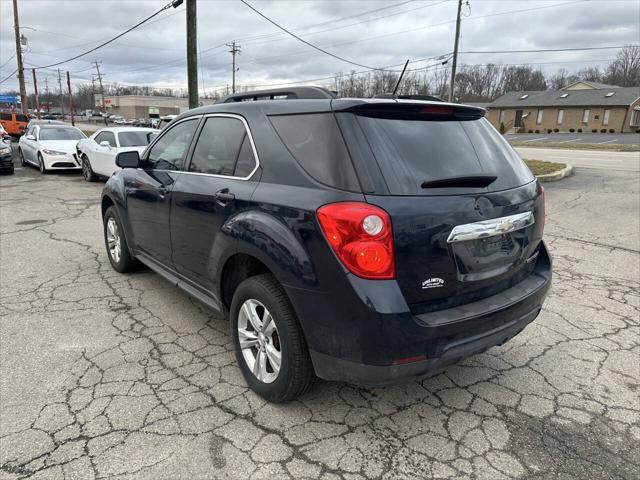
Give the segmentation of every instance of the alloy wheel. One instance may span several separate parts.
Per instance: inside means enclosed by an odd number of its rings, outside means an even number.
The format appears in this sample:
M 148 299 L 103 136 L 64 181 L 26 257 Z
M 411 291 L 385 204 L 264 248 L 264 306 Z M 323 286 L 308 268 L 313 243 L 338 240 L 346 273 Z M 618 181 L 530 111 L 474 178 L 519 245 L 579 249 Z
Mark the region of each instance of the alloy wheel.
M 117 224 L 114 217 L 110 217 L 107 222 L 107 227 L 106 236 L 109 254 L 114 263 L 118 264 L 120 262 L 121 254 L 121 242 L 120 235 Z
M 238 338 L 242 354 L 247 365 L 256 378 L 265 383 L 271 383 L 275 381 L 280 371 L 282 356 L 280 340 L 274 318 L 262 303 L 254 299 L 248 299 L 243 303 L 238 315 Z

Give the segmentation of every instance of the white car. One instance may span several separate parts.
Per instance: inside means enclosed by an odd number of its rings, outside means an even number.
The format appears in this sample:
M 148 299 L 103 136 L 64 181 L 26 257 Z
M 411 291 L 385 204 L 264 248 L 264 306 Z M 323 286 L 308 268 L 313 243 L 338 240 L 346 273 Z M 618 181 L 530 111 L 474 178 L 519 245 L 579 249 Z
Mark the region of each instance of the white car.
M 137 151 L 141 154 L 150 142 L 160 131 L 156 129 L 135 127 L 109 127 L 97 131 L 88 138 L 77 143 L 77 152 L 80 159 L 85 180 L 91 182 L 97 180 L 99 176 L 108 177 L 121 168 L 116 166 L 115 160 L 118 153 L 126 151 Z
M 76 153 L 76 146 L 79 140 L 86 139 L 85 134 L 78 128 L 62 124 L 42 124 L 38 123 L 29 127 L 19 141 L 18 146 L 19 157 L 23 166 L 30 165 L 38 167 L 43 174 L 53 170 L 78 170 L 82 168 Z

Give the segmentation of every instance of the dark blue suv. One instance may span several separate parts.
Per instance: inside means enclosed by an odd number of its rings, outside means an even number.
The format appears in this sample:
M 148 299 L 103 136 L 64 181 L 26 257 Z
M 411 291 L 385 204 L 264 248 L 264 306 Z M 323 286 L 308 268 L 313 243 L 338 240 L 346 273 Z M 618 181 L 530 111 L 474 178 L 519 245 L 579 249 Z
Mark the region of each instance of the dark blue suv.
M 484 118 L 484 109 L 442 102 L 392 99 L 339 99 L 321 88 L 301 87 L 293 89 L 246 93 L 223 98 L 218 104 L 188 111 L 173 120 L 139 157 L 137 152 L 120 153 L 116 162 L 122 169 L 108 180 L 102 196 L 105 241 L 111 265 L 119 272 L 130 271 L 142 263 L 228 318 L 239 365 L 250 388 L 270 401 L 287 401 L 307 391 L 315 377 L 369 385 L 383 385 L 431 375 L 462 359 L 508 341 L 537 317 L 551 283 L 551 260 L 542 238 L 545 220 L 543 188 L 503 137 Z

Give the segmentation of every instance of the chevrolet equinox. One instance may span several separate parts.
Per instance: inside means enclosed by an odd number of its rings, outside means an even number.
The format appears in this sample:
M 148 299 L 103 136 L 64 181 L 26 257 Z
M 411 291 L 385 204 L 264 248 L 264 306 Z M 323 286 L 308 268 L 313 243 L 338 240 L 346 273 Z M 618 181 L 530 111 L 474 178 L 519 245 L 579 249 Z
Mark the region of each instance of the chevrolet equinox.
M 333 93 L 313 86 L 234 94 L 213 105 L 187 111 L 173 120 L 142 154 L 124 151 L 117 156 L 118 171 L 106 183 L 102 198 L 104 237 L 109 259 L 117 272 L 129 272 L 142 263 L 229 319 L 237 361 L 248 386 L 270 402 L 291 400 L 307 390 L 315 378 L 378 386 L 427 377 L 466 357 L 507 342 L 537 317 L 551 283 L 551 260 L 542 238 L 545 219 L 543 188 L 517 154 L 485 118 L 482 108 L 441 102 L 410 99 L 337 99 Z

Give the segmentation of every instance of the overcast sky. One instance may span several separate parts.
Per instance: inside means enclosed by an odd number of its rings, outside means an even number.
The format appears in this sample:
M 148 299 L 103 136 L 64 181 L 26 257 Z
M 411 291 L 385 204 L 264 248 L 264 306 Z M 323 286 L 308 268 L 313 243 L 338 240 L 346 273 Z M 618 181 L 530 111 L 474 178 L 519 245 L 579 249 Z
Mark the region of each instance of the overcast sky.
M 423 59 L 449 53 L 453 50 L 456 0 L 288 0 L 249 0 L 251 4 L 272 19 L 310 42 L 356 63 L 376 67 L 399 64 L 406 59 Z M 463 7 L 461 51 L 482 51 L 592 47 L 640 44 L 640 0 L 469 0 L 470 7 Z M 237 0 L 198 0 L 198 35 L 201 52 L 200 83 L 208 91 L 231 83 L 231 56 L 224 44 L 236 40 L 243 50 L 238 58 L 237 82 L 241 85 L 264 85 L 312 80 L 308 83 L 323 84 L 319 79 L 335 73 L 364 70 L 321 53 L 282 32 Z M 161 8 L 169 0 L 19 0 L 20 22 L 29 44 L 25 57 L 26 67 L 48 65 L 76 55 L 121 32 Z M 75 82 L 91 80 L 93 61 L 99 61 L 106 82 L 179 87 L 186 86 L 185 4 L 175 9 L 166 10 L 151 21 L 104 48 L 59 67 L 70 72 Z M 459 62 L 468 64 L 505 63 L 509 64 L 534 63 L 548 72 L 563 67 L 573 71 L 585 66 L 605 65 L 615 57 L 615 49 L 571 52 L 462 54 Z M 12 0 L 0 0 L 0 81 L 16 70 Z M 17 88 L 17 79 L 11 78 L 0 85 L 0 92 Z M 38 82 L 45 77 L 57 83 L 57 73 L 41 69 Z M 27 90 L 32 91 L 31 72 L 27 72 Z M 427 60 L 412 67 L 432 65 L 436 60 Z

